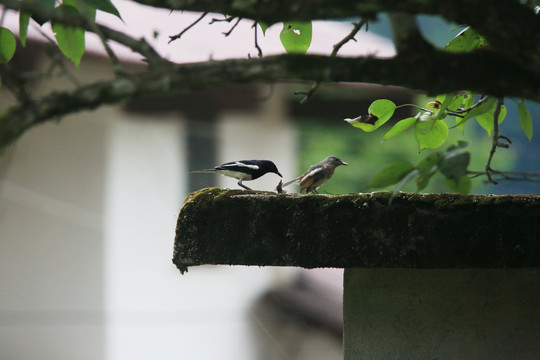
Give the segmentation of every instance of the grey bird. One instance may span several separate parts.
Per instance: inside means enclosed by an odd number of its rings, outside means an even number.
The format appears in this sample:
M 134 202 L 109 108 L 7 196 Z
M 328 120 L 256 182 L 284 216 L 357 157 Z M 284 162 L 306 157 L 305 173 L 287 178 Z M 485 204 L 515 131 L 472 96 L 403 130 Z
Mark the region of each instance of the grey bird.
M 294 179 L 283 184 L 283 186 L 287 186 L 295 182 L 299 183 L 301 189 L 300 192 L 305 190 L 307 194 L 312 192 L 317 193 L 317 189 L 330 179 L 334 172 L 336 167 L 343 165 L 348 165 L 348 163 L 344 162 L 340 159 L 334 156 L 328 156 L 319 163 L 311 166 L 309 168 L 305 173 Z

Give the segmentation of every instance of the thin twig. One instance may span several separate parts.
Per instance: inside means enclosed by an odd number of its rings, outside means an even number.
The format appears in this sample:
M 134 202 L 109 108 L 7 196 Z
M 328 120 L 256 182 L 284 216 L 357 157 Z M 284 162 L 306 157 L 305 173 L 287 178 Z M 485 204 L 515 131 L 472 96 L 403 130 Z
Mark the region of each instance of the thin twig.
M 254 40 L 255 48 L 257 49 L 258 53 L 259 58 L 263 57 L 263 53 L 258 43 L 257 33 L 258 31 L 257 26 L 257 22 L 255 21 L 252 26 L 253 29 L 254 27 Z
M 460 114 L 468 112 L 481 105 L 484 103 L 488 100 L 488 98 L 487 96 L 483 96 L 478 102 L 474 104 L 470 107 L 466 109 L 448 111 L 451 112 L 451 115 Z M 473 96 L 472 93 L 471 96 Z
M 358 22 L 353 23 L 354 26 L 350 33 L 340 41 L 333 46 L 333 50 L 330 56 L 335 57 L 341 48 L 348 42 L 352 40 L 356 41 L 355 37 L 362 27 L 362 26 L 367 25 L 368 21 L 364 19 L 362 19 Z M 305 91 L 295 91 L 293 95 L 305 95 L 300 101 L 301 105 L 302 104 L 309 100 L 320 86 L 320 81 L 318 81 L 313 84 L 309 90 Z
M 229 31 L 225 32 L 222 33 L 226 36 L 224 37 L 228 37 L 236 27 L 242 19 L 243 18 L 239 17 L 235 24 L 231 27 Z
M 493 116 L 493 123 L 492 144 L 488 160 L 485 168 L 486 170 L 486 174 L 490 183 L 496 184 L 498 183 L 492 178 L 492 173 L 499 173 L 501 172 L 494 171 L 491 167 L 491 163 L 497 148 L 499 146 L 499 117 L 503 103 L 504 103 L 504 98 L 499 98 L 498 97 Z
M 483 104 L 487 101 L 489 97 L 487 96 L 483 96 L 479 101 L 468 108 L 467 109 L 455 110 L 447 110 L 448 114 L 457 117 L 463 118 L 467 115 L 461 115 L 468 112 L 478 107 Z M 464 124 L 469 120 L 472 118 L 466 119 L 468 120 L 458 122 L 453 126 L 449 129 L 452 129 Z
M 147 62 L 151 65 L 156 65 L 170 64 L 170 62 L 165 59 L 143 38 L 137 39 L 130 37 L 130 36 L 101 25 L 98 25 L 99 29 L 104 35 L 108 39 L 114 41 L 125 46 L 129 48 L 133 51 L 143 56 Z
M 540 183 L 540 172 L 499 171 L 491 169 L 490 170 L 478 171 L 467 171 L 467 173 L 471 175 L 471 179 L 487 175 L 488 179 L 483 181 L 486 184 L 490 183 L 497 184 L 504 181 L 520 181 L 534 183 Z M 497 176 L 497 178 L 493 177 Z
M 192 28 L 204 18 L 208 13 L 209 12 L 203 12 L 200 17 L 191 24 L 188 26 L 178 34 L 173 36 L 169 36 L 170 39 L 168 43 L 170 43 L 178 39 L 189 30 Z
M 333 50 L 331 54 L 331 56 L 336 56 L 339 50 L 348 42 L 352 40 L 352 41 L 356 41 L 355 37 L 362 27 L 362 26 L 366 25 L 367 26 L 368 21 L 362 18 L 359 22 L 355 23 L 353 28 L 349 34 L 339 42 L 333 46 Z
M 530 179 L 526 177 L 521 178 L 517 177 L 505 177 L 500 179 L 495 179 L 499 182 L 506 181 L 521 181 L 535 183 L 540 183 L 540 179 Z M 486 183 L 490 183 L 490 181 L 483 181 Z
M 320 86 L 321 82 L 319 81 L 313 83 L 311 88 L 309 90 L 305 91 L 304 90 L 300 91 L 294 91 L 294 95 L 304 95 L 304 96 L 300 101 L 301 104 L 305 103 L 307 101 L 312 97 L 315 92 Z
M 221 19 L 213 18 L 209 23 L 209 25 L 211 25 L 216 22 L 226 22 L 230 23 L 232 20 L 236 18 L 236 16 L 226 16 L 225 14 L 223 19 Z
M 540 181 L 540 172 L 536 172 L 516 171 L 498 171 L 497 173 L 506 177 L 519 176 L 520 176 L 525 179 L 526 178 L 539 178 Z M 473 175 L 471 178 L 473 178 L 486 175 L 486 171 L 467 171 L 467 173 Z

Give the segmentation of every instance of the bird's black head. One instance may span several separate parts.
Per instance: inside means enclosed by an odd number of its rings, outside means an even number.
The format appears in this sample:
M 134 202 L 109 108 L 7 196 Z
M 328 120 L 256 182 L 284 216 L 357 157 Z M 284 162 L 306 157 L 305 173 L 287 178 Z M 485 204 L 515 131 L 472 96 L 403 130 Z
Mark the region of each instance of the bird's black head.
M 276 166 L 272 161 L 268 160 L 261 160 L 261 165 L 260 163 L 261 169 L 262 170 L 266 171 L 264 172 L 269 172 L 274 173 L 281 177 L 283 177 L 278 170 Z

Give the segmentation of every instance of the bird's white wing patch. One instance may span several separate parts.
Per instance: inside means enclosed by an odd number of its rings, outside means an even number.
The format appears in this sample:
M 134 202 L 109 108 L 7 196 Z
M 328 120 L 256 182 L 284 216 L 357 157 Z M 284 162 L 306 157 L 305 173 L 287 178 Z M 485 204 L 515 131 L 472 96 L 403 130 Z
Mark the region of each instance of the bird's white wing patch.
M 249 168 L 254 170 L 258 170 L 260 166 L 252 164 L 247 164 L 240 162 L 236 161 L 232 166 L 235 166 Z
M 307 177 L 311 177 L 315 176 L 315 175 L 323 170 L 323 168 L 321 167 L 317 168 L 316 168 L 310 171 L 304 176 L 302 180 L 306 178 Z

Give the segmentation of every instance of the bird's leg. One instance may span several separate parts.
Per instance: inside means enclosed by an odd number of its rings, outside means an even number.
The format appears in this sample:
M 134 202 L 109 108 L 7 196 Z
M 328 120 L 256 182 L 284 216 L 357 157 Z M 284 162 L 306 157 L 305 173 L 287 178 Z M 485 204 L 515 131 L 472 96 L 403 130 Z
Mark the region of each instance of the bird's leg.
M 238 184 L 238 185 L 247 190 L 253 190 L 243 184 L 241 179 L 240 181 L 239 179 Z

